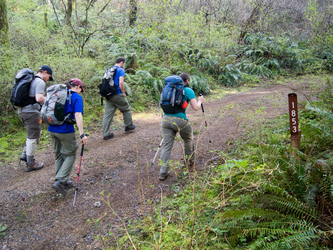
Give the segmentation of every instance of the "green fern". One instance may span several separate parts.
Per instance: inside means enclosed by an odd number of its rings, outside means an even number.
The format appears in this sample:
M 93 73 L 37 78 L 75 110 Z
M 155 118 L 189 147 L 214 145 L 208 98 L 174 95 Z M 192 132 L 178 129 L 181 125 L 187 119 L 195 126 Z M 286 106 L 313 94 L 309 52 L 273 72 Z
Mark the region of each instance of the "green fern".
M 290 215 L 284 215 L 276 211 L 258 208 L 252 208 L 254 209 L 249 209 L 228 211 L 219 215 L 220 220 L 219 232 L 229 231 L 228 242 L 234 242 L 235 245 L 239 240 L 243 239 L 247 241 L 249 245 L 249 249 L 269 249 L 278 246 L 283 247 L 278 249 L 291 249 L 296 246 L 301 246 L 304 248 L 310 247 L 322 233 L 312 222 L 308 222 L 304 220 L 295 218 Z
M 221 73 L 218 78 L 218 83 L 222 84 L 229 87 L 234 87 L 240 85 L 240 84 L 244 78 L 244 76 L 240 69 L 238 69 L 235 65 L 229 64 L 230 65 L 226 65 L 221 71 Z
M 260 197 L 260 198 L 268 204 L 272 204 L 269 206 L 273 207 L 279 211 L 293 216 L 298 218 L 302 218 L 308 221 L 317 221 L 318 219 L 318 213 L 316 209 L 307 207 L 304 203 L 297 201 L 296 199 L 290 200 L 271 195 L 266 194 Z
M 0 238 L 4 237 L 6 233 L 6 231 L 8 228 L 5 224 L 1 223 L 0 224 Z

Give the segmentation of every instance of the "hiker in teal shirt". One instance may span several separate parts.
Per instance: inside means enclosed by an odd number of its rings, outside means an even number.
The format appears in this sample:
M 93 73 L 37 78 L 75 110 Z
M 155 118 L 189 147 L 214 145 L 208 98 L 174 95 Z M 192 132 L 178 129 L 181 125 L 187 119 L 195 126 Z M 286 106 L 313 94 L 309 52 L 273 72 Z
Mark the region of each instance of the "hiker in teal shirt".
M 164 180 L 168 175 L 169 168 L 168 163 L 176 134 L 179 132 L 181 137 L 184 141 L 185 155 L 185 165 L 191 168 L 194 162 L 193 145 L 193 130 L 191 125 L 186 116 L 186 107 L 185 112 L 181 112 L 173 114 L 168 114 L 164 113 L 162 122 L 163 146 L 161 156 L 162 165 L 160 169 L 159 179 Z M 189 75 L 183 72 L 180 76 L 183 80 L 185 87 L 185 95 L 183 100 L 191 104 L 192 108 L 196 111 L 200 109 L 204 99 L 201 95 L 196 102 L 194 91 L 189 87 L 190 79 Z

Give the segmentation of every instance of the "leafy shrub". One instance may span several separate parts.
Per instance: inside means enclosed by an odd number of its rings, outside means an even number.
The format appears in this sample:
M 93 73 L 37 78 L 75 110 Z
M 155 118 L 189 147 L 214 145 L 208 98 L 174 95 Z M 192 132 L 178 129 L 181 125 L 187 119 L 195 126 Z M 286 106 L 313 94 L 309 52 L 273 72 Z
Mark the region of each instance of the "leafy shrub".
M 244 75 L 239 68 L 234 65 L 230 64 L 222 68 L 221 72 L 218 78 L 218 83 L 222 84 L 228 87 L 235 87 L 239 85 L 241 85 L 240 84 L 244 78 Z

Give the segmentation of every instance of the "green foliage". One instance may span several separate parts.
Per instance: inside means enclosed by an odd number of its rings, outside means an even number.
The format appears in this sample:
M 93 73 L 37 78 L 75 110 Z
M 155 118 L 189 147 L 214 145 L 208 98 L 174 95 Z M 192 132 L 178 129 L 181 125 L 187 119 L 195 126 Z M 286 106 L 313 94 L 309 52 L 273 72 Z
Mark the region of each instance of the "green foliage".
M 230 64 L 228 65 L 227 65 L 222 69 L 218 79 L 218 83 L 222 84 L 228 87 L 235 87 L 239 85 L 244 78 L 245 74 L 241 72 L 241 70 L 234 65 Z
M 6 231 L 8 227 L 3 223 L 0 223 L 0 238 L 4 237 L 5 235 L 5 231 Z
M 324 133 L 332 122 L 331 109 L 332 81 L 328 79 L 324 90 L 318 93 L 318 100 L 305 105 L 298 117 L 302 117 L 300 125 L 302 129 L 302 147 L 297 153 L 297 159 L 293 156 L 288 143 L 288 116 L 284 115 L 275 120 L 251 130 L 247 137 L 238 142 L 233 154 L 235 159 L 229 160 L 225 154 L 221 153 L 220 158 L 214 163 L 210 164 L 204 173 L 199 176 L 194 173 L 195 178 L 188 182 L 184 180 L 172 187 L 175 193 L 169 199 L 163 199 L 160 204 L 153 207 L 154 215 L 145 217 L 145 222 L 139 223 L 138 227 L 145 232 L 143 237 L 135 234 L 136 227 L 130 228 L 131 233 L 131 242 L 144 248 L 182 248 L 215 249 L 315 249 L 330 248 L 333 243 L 331 235 L 331 220 L 333 212 L 332 199 L 333 190 L 332 155 L 332 147 L 329 132 Z M 316 126 L 320 131 L 311 133 Z M 129 238 L 124 236 L 123 241 L 128 242 Z M 311 129 L 306 128 L 310 123 Z M 184 175 L 179 174 L 179 178 Z

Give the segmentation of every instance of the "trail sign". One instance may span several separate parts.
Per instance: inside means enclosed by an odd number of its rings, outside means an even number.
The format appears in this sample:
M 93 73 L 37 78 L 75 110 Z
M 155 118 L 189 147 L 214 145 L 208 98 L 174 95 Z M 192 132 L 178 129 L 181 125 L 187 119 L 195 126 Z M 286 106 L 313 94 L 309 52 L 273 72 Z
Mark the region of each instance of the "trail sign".
M 289 93 L 291 94 L 288 94 L 289 110 L 290 129 L 291 137 L 291 146 L 294 148 L 300 149 L 300 145 L 301 131 L 299 131 L 298 116 L 298 115 L 297 94 L 293 93 Z

